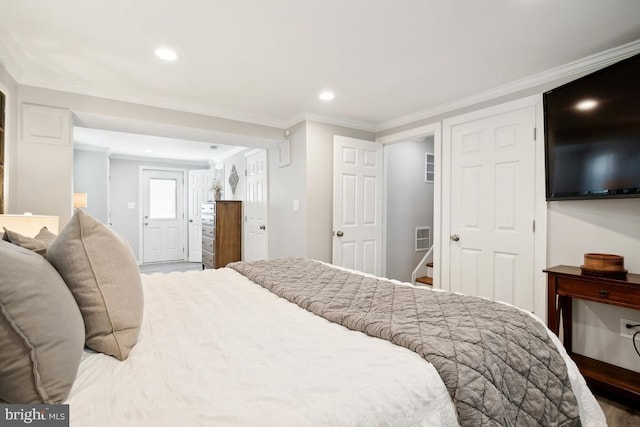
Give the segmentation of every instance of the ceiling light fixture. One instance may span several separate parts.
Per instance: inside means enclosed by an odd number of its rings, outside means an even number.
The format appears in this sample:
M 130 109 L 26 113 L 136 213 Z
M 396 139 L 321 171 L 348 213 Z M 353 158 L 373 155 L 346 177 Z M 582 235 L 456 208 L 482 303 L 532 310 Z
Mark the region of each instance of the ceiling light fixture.
M 583 111 L 591 110 L 591 109 L 595 108 L 598 104 L 598 102 L 592 99 L 588 99 L 582 101 L 577 104 L 576 105 L 576 109 Z
M 333 92 L 329 91 L 324 91 L 319 94 L 319 98 L 324 101 L 330 101 L 334 99 L 335 98 L 335 94 Z
M 155 50 L 155 55 L 159 58 L 166 61 L 173 61 L 177 60 L 178 56 L 176 52 L 173 50 L 169 48 L 164 47 L 160 47 Z

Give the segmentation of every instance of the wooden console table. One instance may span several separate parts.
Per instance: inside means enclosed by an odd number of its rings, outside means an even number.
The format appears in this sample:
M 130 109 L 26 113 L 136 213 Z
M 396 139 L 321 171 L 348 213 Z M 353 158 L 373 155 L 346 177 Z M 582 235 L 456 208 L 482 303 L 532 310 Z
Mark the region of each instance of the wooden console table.
M 621 280 L 589 275 L 584 275 L 579 267 L 563 266 L 557 266 L 544 270 L 548 275 L 548 304 L 547 323 L 549 328 L 558 336 L 561 319 L 563 328 L 563 344 L 567 351 L 575 362 L 592 389 L 606 393 L 606 395 L 636 407 L 640 402 L 640 373 L 632 371 L 581 355 L 572 352 L 572 298 L 586 300 L 640 310 L 640 274 L 627 274 L 626 280 Z

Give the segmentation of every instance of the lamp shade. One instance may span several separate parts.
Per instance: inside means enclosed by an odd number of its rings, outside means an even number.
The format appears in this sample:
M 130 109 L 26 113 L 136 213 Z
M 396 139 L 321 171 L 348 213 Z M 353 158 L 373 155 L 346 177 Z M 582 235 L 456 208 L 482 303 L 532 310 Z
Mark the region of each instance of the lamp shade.
M 2 231 L 2 227 L 28 237 L 33 237 L 38 234 L 41 228 L 45 227 L 54 234 L 58 234 L 59 228 L 59 216 L 33 215 L 8 215 L 0 215 L 0 232 Z
M 82 208 L 86 208 L 87 206 L 87 193 L 73 193 L 73 201 L 74 207 L 75 209 Z

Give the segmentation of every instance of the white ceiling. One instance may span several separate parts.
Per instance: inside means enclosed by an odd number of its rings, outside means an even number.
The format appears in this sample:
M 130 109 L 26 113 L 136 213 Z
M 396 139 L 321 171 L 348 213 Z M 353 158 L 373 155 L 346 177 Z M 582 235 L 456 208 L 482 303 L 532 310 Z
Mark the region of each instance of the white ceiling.
M 629 0 L 203 0 L 160 1 L 156 0 L 116 0 L 102 1 L 70 0 L 0 0 L 0 61 L 20 84 L 56 89 L 236 119 L 285 128 L 304 114 L 350 122 L 377 130 L 387 124 L 580 59 L 614 47 L 640 39 L 640 0 Z M 181 58 L 172 64 L 160 61 L 152 53 L 160 44 L 175 48 Z M 337 97 L 331 102 L 321 102 L 317 96 L 322 89 L 333 89 Z
M 245 149 L 245 147 L 229 145 L 213 144 L 205 142 L 122 132 L 75 126 L 73 130 L 75 148 L 87 150 L 96 150 L 109 153 L 113 157 L 122 156 L 152 158 L 164 160 L 198 162 L 212 166 L 220 164 L 227 158 Z

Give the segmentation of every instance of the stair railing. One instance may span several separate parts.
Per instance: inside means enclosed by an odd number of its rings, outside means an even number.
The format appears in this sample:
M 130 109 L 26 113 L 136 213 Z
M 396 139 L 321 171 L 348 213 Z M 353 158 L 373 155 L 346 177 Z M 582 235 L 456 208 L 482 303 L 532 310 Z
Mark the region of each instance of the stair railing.
M 413 271 L 411 277 L 411 283 L 416 285 L 416 281 L 417 277 L 422 277 L 427 275 L 427 263 L 432 261 L 433 245 L 432 245 L 418 264 Z

